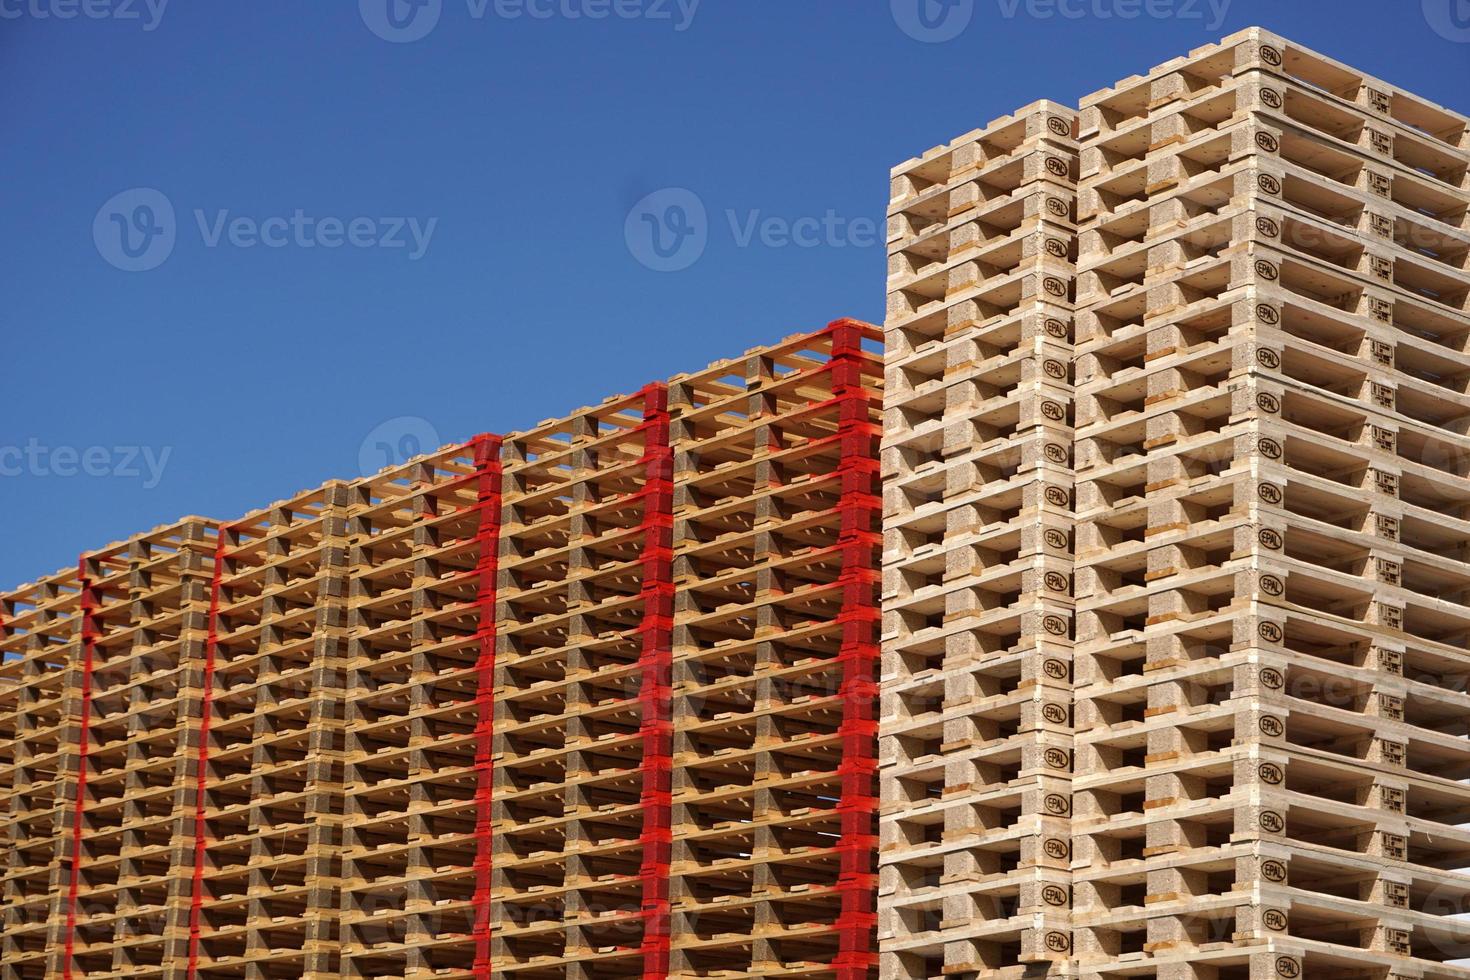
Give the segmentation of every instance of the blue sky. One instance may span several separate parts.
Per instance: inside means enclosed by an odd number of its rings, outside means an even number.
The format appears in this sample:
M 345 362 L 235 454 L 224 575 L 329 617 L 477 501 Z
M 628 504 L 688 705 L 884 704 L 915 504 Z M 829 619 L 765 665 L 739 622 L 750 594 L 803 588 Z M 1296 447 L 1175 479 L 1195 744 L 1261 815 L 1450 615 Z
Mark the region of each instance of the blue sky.
M 420 446 L 516 428 L 843 315 L 882 320 L 884 266 L 881 228 L 890 165 L 1040 97 L 1069 101 L 1250 24 L 1260 24 L 1462 111 L 1470 68 L 1470 0 L 776 0 L 391 0 L 249 0 L 0 0 L 0 92 L 8 132 L 0 145 L 5 364 L 0 414 L 0 588 L 73 564 L 77 553 L 191 513 L 227 519 L 333 477 L 349 477 Z

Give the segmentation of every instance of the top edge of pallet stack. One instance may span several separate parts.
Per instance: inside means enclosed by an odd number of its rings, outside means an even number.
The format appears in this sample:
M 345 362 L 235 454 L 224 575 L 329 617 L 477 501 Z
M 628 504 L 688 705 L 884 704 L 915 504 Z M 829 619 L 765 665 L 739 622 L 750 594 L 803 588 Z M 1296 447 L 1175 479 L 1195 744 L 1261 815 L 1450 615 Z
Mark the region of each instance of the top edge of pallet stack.
M 10 589 L 0 591 L 0 601 L 27 601 L 28 595 L 49 586 L 76 586 L 78 568 L 75 563 L 60 568 L 49 574 L 44 574 L 31 581 L 21 583 Z M 4 626 L 3 611 L 0 611 L 0 626 Z
M 855 318 L 838 318 L 826 327 L 789 334 L 773 343 L 751 347 L 739 355 L 710 362 L 704 369 L 678 373 L 667 379 L 671 383 L 723 371 L 732 365 L 738 364 L 751 357 L 765 355 L 785 349 L 805 344 L 827 333 L 833 325 L 841 323 L 858 326 L 868 331 L 882 331 L 878 326 Z
M 1084 111 L 1098 104 L 1126 94 L 1167 74 L 1227 54 L 1244 45 L 1255 43 L 1275 47 L 1281 56 L 1279 65 L 1262 63 L 1261 67 L 1292 77 L 1304 62 L 1314 63 L 1321 70 L 1337 74 L 1355 88 L 1371 88 L 1388 96 L 1412 101 L 1422 111 L 1437 112 L 1462 125 L 1470 124 L 1470 116 L 1431 101 L 1408 90 L 1361 71 L 1347 64 L 1262 27 L 1256 26 L 1239 31 L 1216 42 L 1193 49 L 1187 54 L 1155 66 L 1145 74 L 1128 76 L 1107 87 L 1085 96 L 1079 101 L 1079 108 Z M 1308 81 L 1320 89 L 1325 86 Z
M 249 511 L 237 518 L 227 521 L 195 515 L 186 516 L 100 547 L 83 551 L 81 557 L 87 559 L 105 557 L 138 542 L 176 531 L 190 524 L 204 524 L 206 529 L 243 527 L 256 523 L 276 509 L 295 507 L 340 488 L 359 488 L 398 478 L 397 474 L 407 474 L 427 460 L 467 453 L 474 440 L 448 443 L 402 462 L 385 467 L 370 475 L 349 479 L 335 478 Z M 788 334 L 775 343 L 752 347 L 740 355 L 711 362 L 705 369 L 673 375 L 667 384 L 726 371 L 751 357 L 765 355 L 810 342 L 827 333 L 831 326 Z M 610 395 L 594 406 L 584 406 L 559 417 L 548 419 L 529 429 L 510 432 L 501 437 L 503 441 L 530 438 L 548 429 L 554 429 L 588 413 L 607 410 L 608 406 L 637 399 L 641 393 L 641 389 L 630 393 Z M 63 582 L 76 579 L 77 565 L 60 568 L 54 573 L 0 592 L 0 598 L 18 598 L 50 582 Z M 833 322 L 857 325 L 873 339 L 881 338 L 881 327 L 853 318 L 842 318 Z M 880 355 L 868 353 L 877 361 L 881 361 Z
M 186 515 L 173 521 L 160 524 L 148 530 L 138 532 L 126 538 L 111 542 L 99 548 L 87 550 L 81 553 L 82 559 L 91 560 L 107 558 L 113 556 L 134 544 L 147 541 L 159 541 L 176 534 L 180 534 L 192 525 L 203 526 L 206 532 L 219 527 L 221 522 L 216 519 L 197 515 Z
M 890 176 L 898 176 L 956 148 L 993 134 L 1000 130 L 1043 114 L 1056 114 L 1064 117 L 1075 125 L 1078 109 L 1054 100 L 1043 99 L 1015 110 L 1011 113 L 992 120 L 981 127 L 965 133 L 944 144 L 937 145 L 891 168 Z
M 750 358 L 769 355 L 812 342 L 829 331 L 830 327 L 805 330 L 789 334 L 772 343 L 750 347 L 741 354 L 709 362 L 704 368 L 675 374 L 666 379 L 649 383 L 671 385 L 692 379 L 727 373 Z M 606 410 L 609 405 L 640 399 L 644 388 L 629 392 L 609 395 L 596 405 L 585 405 L 562 415 L 542 420 L 529 429 L 508 432 L 502 438 L 506 442 L 531 438 L 546 431 L 565 426 L 568 422 L 586 414 Z M 876 339 L 881 337 L 881 328 L 873 324 L 852 318 L 841 318 L 833 323 L 848 323 L 859 326 Z M 393 469 L 413 464 L 414 459 Z

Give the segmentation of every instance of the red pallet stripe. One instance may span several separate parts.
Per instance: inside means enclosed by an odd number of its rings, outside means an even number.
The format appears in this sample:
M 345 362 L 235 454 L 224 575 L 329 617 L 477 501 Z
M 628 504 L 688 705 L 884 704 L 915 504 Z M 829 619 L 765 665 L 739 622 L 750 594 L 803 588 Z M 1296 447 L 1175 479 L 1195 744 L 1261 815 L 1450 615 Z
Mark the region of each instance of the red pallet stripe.
M 79 559 L 80 606 L 82 621 L 81 641 L 82 663 L 82 702 L 80 723 L 76 799 L 74 804 L 71 863 L 69 878 L 64 944 L 63 977 L 68 980 L 72 977 L 72 962 L 75 942 L 76 912 L 82 851 L 88 750 L 88 729 L 90 721 L 92 668 L 98 631 L 95 616 L 97 605 L 96 597 L 87 574 L 86 558 L 82 555 Z
M 202 678 L 201 719 L 197 763 L 193 866 L 190 903 L 187 976 L 193 977 L 197 975 L 202 916 L 204 871 L 207 847 L 206 794 L 214 672 L 218 646 L 219 630 L 218 625 L 226 547 L 230 529 L 221 526 L 218 531 L 211 582 L 204 669 Z
M 474 976 L 479 980 L 488 980 L 491 973 L 491 884 L 493 861 L 492 807 L 493 791 L 494 688 L 496 633 L 496 585 L 500 531 L 502 520 L 502 437 L 485 433 L 473 440 L 479 521 L 476 538 L 479 549 L 477 605 L 479 611 L 476 706 L 476 744 L 475 767 L 477 778 L 475 797 L 476 830 L 475 887 L 473 898 L 473 936 L 475 945 Z
M 669 975 L 671 955 L 670 869 L 672 846 L 672 632 L 675 587 L 672 580 L 673 470 L 667 386 L 659 382 L 644 388 L 644 464 L 645 468 L 642 565 L 643 573 L 639 703 L 641 716 L 640 733 L 643 745 L 641 806 L 645 817 L 640 837 L 643 856 L 640 868 L 643 972 L 643 980 L 664 980 Z
M 843 720 L 839 728 L 843 755 L 839 765 L 841 830 L 838 843 L 840 912 L 837 920 L 838 952 L 832 964 L 837 980 L 868 980 L 878 959 L 874 943 L 876 922 L 876 875 L 872 872 L 877 804 L 874 786 L 877 772 L 877 665 L 878 661 L 875 551 L 882 541 L 875 528 L 882 501 L 873 490 L 878 471 L 876 449 L 879 427 L 871 421 L 871 394 L 865 386 L 862 361 L 863 327 L 854 321 L 840 320 L 828 326 L 832 339 L 830 366 L 841 437 L 838 471 L 841 475 L 840 518 L 842 605 L 838 620 L 844 625 L 838 659 L 842 669 Z

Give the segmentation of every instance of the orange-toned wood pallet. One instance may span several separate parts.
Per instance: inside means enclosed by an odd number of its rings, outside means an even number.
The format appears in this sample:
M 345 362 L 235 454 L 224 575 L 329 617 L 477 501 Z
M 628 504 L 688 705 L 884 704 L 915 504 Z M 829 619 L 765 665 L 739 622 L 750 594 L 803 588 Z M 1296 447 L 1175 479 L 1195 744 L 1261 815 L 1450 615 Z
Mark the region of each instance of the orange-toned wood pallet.
M 3 977 L 653 977 L 729 969 L 730 975 L 868 978 L 873 957 L 876 718 L 878 331 L 842 321 L 516 433 L 448 446 L 364 479 L 326 484 L 227 523 L 191 518 L 83 556 L 78 569 L 4 595 L 0 720 L 6 741 Z

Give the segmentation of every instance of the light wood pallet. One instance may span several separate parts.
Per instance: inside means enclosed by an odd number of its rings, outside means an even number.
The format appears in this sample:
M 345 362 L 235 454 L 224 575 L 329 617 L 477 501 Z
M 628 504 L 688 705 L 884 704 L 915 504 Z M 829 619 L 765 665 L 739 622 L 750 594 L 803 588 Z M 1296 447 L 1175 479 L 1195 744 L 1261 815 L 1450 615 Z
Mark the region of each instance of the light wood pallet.
M 1464 942 L 1451 919 L 1470 893 L 1461 813 L 1463 689 L 1443 683 L 1467 662 L 1469 574 L 1461 541 L 1470 447 L 1463 430 L 1466 357 L 1466 121 L 1263 32 L 1249 32 L 1084 100 L 1078 302 L 1077 700 L 1076 943 L 1082 977 L 1155 976 L 1169 980 L 1312 976 L 1463 977 Z M 1419 515 L 1447 513 L 1442 531 Z
M 876 508 L 869 429 L 875 431 L 877 358 L 861 348 L 873 329 L 847 323 L 687 375 L 507 441 L 506 524 L 497 666 L 495 964 L 506 976 L 750 976 L 867 977 L 871 948 L 871 789 L 843 766 L 873 755 L 872 691 L 861 688 L 864 655 L 870 671 L 877 646 L 861 649 L 864 568 L 871 570 L 877 537 L 862 538 L 863 514 Z M 651 600 L 667 596 L 669 615 L 649 609 Z M 671 748 L 650 767 L 650 743 Z M 649 537 L 658 528 L 671 533 L 668 545 Z
M 347 485 L 331 482 L 222 526 L 204 698 L 209 717 L 199 757 L 200 776 L 191 901 L 192 935 L 185 964 L 200 976 L 337 976 L 338 877 L 340 872 L 342 711 L 348 572 L 346 546 Z
M 667 598 L 670 489 L 666 390 L 659 384 L 507 438 L 502 455 L 505 474 L 497 621 L 494 820 L 495 848 L 492 882 L 493 959 L 505 976 L 642 976 L 652 930 L 645 910 L 645 859 L 660 845 L 646 819 L 657 812 L 652 796 L 667 779 L 667 733 L 647 731 L 642 722 L 667 720 L 667 697 L 642 686 L 668 665 L 646 662 L 644 637 L 659 638 L 667 659 Z
M 824 331 L 670 382 L 675 447 L 674 842 L 671 871 L 673 977 L 801 975 L 851 980 L 875 976 L 877 616 L 879 542 L 877 474 L 881 369 L 876 328 L 841 320 Z
M 896 168 L 890 212 L 890 298 L 886 340 L 884 465 L 885 505 L 880 946 L 885 977 L 1065 975 L 1070 946 L 1071 600 L 1072 301 L 1077 169 L 1076 112 L 1043 101 Z

